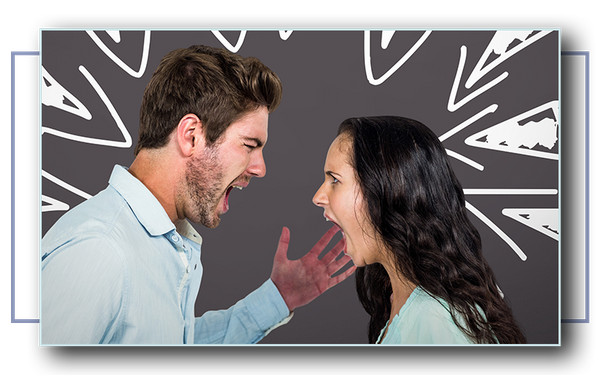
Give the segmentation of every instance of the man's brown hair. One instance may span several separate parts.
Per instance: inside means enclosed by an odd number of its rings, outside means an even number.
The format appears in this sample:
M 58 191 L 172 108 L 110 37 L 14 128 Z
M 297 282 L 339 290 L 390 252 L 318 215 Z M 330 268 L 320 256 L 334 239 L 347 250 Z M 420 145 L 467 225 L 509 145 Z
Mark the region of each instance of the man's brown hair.
M 205 46 L 192 46 L 185 49 L 177 49 L 164 56 L 145 89 L 141 105 L 138 143 L 134 152 L 136 156 L 142 148 L 159 148 L 165 145 L 170 135 L 184 115 L 194 113 L 201 121 L 204 129 L 206 140 L 209 145 L 214 144 L 230 125 L 248 113 L 265 105 L 270 113 L 279 105 L 282 95 L 282 85 L 277 75 L 256 58 L 252 57 L 243 58 L 224 49 Z

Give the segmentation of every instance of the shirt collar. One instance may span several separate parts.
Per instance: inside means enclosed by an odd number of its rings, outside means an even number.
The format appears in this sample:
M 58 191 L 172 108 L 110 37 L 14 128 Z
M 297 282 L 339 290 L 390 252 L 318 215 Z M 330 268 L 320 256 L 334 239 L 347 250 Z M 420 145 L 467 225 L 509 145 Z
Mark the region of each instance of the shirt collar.
M 202 246 L 202 238 L 191 224 L 185 219 L 178 222 L 175 226 L 160 203 L 144 184 L 128 172 L 126 168 L 115 164 L 109 182 L 125 200 L 128 204 L 141 224 L 152 236 L 162 235 L 175 230 L 183 236 Z
M 109 180 L 109 184 L 120 194 L 130 207 L 142 226 L 153 236 L 162 235 L 175 229 L 175 225 L 171 221 L 163 207 L 153 194 L 148 190 L 144 184 L 128 172 L 126 168 L 119 165 L 115 165 Z
M 186 219 L 178 222 L 176 226 L 177 232 L 183 236 L 198 244 L 198 245 L 202 245 L 202 238 L 192 225 Z

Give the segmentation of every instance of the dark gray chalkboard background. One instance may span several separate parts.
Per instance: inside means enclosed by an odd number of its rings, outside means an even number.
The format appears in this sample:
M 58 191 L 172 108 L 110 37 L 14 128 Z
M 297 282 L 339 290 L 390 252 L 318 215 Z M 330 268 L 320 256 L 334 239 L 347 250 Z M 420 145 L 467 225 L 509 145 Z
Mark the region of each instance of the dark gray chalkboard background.
M 265 152 L 267 177 L 253 180 L 248 189 L 233 192 L 230 202 L 231 208 L 214 231 L 195 226 L 204 239 L 202 256 L 205 272 L 196 307 L 197 316 L 208 310 L 227 308 L 262 284 L 269 276 L 279 235 L 284 224 L 291 229 L 290 259 L 303 256 L 329 227 L 322 215 L 322 210 L 310 202 L 322 182 L 324 158 L 340 122 L 351 116 L 398 115 L 419 119 L 440 136 L 495 103 L 499 107 L 443 142 L 446 147 L 485 166 L 483 172 L 453 158 L 453 166 L 465 189 L 559 189 L 558 161 L 465 145 L 468 137 L 539 106 L 559 99 L 560 32 L 553 31 L 506 59 L 468 89 L 464 83 L 497 32 L 493 30 L 434 30 L 420 48 L 383 83 L 375 85 L 368 82 L 365 65 L 365 32 L 361 30 L 326 31 L 300 30 L 284 36 L 276 30 L 251 30 L 243 36 L 238 30 L 220 32 L 234 47 L 242 35 L 241 56 L 256 56 L 280 76 L 284 89 L 283 103 L 269 118 L 269 139 Z M 107 56 L 84 30 L 43 30 L 41 34 L 41 63 L 49 75 L 86 106 L 93 116 L 89 121 L 54 106 L 42 105 L 42 126 L 90 138 L 120 141 L 124 139 L 106 105 L 78 68 L 84 65 L 106 94 L 134 141 L 130 147 L 113 147 L 80 142 L 46 132 L 42 134 L 42 171 L 92 196 L 106 187 L 113 164 L 130 165 L 137 136 L 139 109 L 143 90 L 161 57 L 173 49 L 198 44 L 224 46 L 211 30 L 196 31 L 158 30 L 151 32 L 147 66 L 141 78 L 134 78 Z M 499 278 L 499 284 L 531 344 L 555 344 L 559 342 L 559 241 L 501 214 L 504 208 L 558 208 L 558 195 L 469 195 L 466 199 L 511 238 L 528 257 L 524 262 L 498 234 L 474 215 L 470 216 L 482 235 L 484 254 Z M 272 332 L 261 343 L 272 344 L 365 344 L 368 317 L 356 297 L 353 276 L 298 311 L 290 323 Z M 368 34 L 373 75 L 377 79 L 392 67 L 425 33 L 421 30 L 396 31 L 385 49 L 381 47 L 382 32 L 373 30 Z M 118 44 L 103 30 L 94 34 L 135 72 L 140 67 L 145 35 L 144 30 L 121 31 Z M 466 61 L 455 100 L 459 102 L 507 71 L 508 77 L 451 112 L 447 106 L 461 56 L 461 46 L 466 46 Z M 42 195 L 73 207 L 85 199 L 80 193 L 42 177 Z M 42 234 L 65 212 L 46 199 L 43 203 Z M 512 42 L 507 49 L 517 48 L 527 39 Z M 545 152 L 558 155 L 558 143 Z M 492 53 L 487 64 L 500 56 Z

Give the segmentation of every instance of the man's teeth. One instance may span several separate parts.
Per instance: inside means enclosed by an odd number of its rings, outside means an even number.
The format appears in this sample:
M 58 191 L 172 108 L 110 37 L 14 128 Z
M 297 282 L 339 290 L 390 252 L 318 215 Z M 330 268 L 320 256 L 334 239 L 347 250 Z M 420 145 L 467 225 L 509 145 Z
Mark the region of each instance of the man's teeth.
M 238 189 L 241 190 L 244 188 L 241 186 L 233 186 L 233 187 Z

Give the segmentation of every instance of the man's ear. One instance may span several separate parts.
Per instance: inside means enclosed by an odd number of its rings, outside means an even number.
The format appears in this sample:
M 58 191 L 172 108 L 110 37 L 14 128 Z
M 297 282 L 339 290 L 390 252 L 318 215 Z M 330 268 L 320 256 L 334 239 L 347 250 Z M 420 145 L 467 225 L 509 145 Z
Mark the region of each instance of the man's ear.
M 177 143 L 181 152 L 185 156 L 190 156 L 200 148 L 204 146 L 205 142 L 202 124 L 199 118 L 193 114 L 188 114 L 183 116 L 178 125 L 176 131 Z

